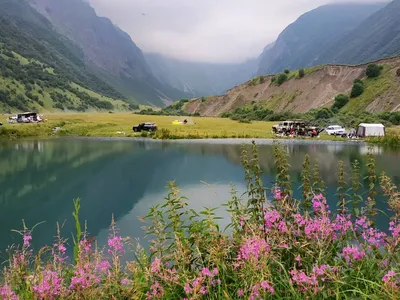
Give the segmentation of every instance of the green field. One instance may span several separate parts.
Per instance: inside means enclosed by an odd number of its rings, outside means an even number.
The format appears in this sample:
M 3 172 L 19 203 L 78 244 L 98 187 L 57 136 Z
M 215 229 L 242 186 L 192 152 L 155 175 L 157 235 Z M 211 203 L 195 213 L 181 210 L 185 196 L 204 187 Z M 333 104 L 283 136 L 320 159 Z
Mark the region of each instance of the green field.
M 234 138 L 272 138 L 276 137 L 272 133 L 272 126 L 279 122 L 271 122 L 255 121 L 251 123 L 241 123 L 225 118 L 214 118 L 192 117 L 194 125 L 173 125 L 172 122 L 177 119 L 181 120 L 185 117 L 163 116 L 152 116 L 140 115 L 129 113 L 69 113 L 57 114 L 45 114 L 44 117 L 47 121 L 39 124 L 7 124 L 6 120 L 9 115 L 0 115 L 0 121 L 4 124 L 0 130 L 0 137 L 7 139 L 12 139 L 36 137 L 51 137 L 54 127 L 61 127 L 56 136 L 78 136 L 101 137 L 135 137 L 146 136 L 146 133 L 134 133 L 132 129 L 133 125 L 143 122 L 155 122 L 159 129 L 155 138 L 175 139 Z M 329 136 L 325 134 L 321 134 L 319 140 L 346 140 L 342 138 Z M 399 127 L 388 128 L 389 133 L 399 133 Z

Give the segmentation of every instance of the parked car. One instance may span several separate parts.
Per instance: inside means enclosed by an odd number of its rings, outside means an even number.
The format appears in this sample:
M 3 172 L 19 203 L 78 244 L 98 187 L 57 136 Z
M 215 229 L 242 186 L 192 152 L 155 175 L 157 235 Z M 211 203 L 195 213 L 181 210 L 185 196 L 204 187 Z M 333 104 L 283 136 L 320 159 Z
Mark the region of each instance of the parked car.
M 132 128 L 134 132 L 149 131 L 156 131 L 157 129 L 157 125 L 155 123 L 147 122 L 145 123 L 141 123 L 137 125 L 133 126 L 133 128 Z
M 329 135 L 339 136 L 346 137 L 347 135 L 347 133 L 344 127 L 337 125 L 333 125 L 326 127 L 325 130 Z

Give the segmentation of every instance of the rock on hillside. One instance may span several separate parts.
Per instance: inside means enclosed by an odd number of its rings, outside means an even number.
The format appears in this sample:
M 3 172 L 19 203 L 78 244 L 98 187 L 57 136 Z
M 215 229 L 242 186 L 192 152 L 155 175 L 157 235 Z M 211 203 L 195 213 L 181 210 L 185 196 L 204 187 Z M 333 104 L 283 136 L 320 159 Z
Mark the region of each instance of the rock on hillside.
M 301 16 L 293 23 L 288 26 L 279 36 L 276 42 L 270 47 L 266 47 L 263 52 L 259 66 L 258 73 L 260 75 L 272 74 L 281 72 L 285 69 L 293 70 L 316 65 L 316 60 L 333 46 L 346 34 L 358 26 L 361 22 L 384 6 L 385 2 L 376 4 L 347 4 L 327 5 L 319 7 Z
M 224 95 L 207 97 L 206 101 L 200 98 L 193 99 L 186 104 L 184 108 L 187 113 L 199 113 L 203 116 L 219 116 L 223 113 L 232 111 L 236 108 L 256 103 L 276 112 L 282 112 L 286 111 L 298 113 L 304 113 L 314 108 L 327 107 L 332 105 L 335 97 L 341 93 L 347 93 L 351 91 L 355 79 L 364 79 L 365 83 L 365 93 L 358 98 L 352 99 L 348 105 L 351 108 L 377 112 L 386 111 L 400 111 L 400 77 L 396 76 L 396 72 L 400 67 L 400 57 L 384 60 L 376 62 L 383 65 L 384 69 L 381 76 L 377 79 L 365 79 L 366 70 L 367 64 L 354 66 L 338 65 L 326 65 L 306 70 L 306 76 L 298 79 L 298 72 L 289 73 L 289 79 L 280 86 L 271 82 L 272 76 L 265 76 L 257 77 L 239 86 L 232 88 Z
M 100 76 L 105 79 L 123 94 L 141 103 L 154 104 L 161 106 L 173 99 L 177 99 L 186 94 L 162 83 L 155 78 L 146 62 L 142 52 L 131 39 L 129 35 L 117 27 L 108 19 L 103 17 L 99 17 L 89 3 L 79 0 L 29 0 L 33 7 L 37 9 L 40 13 L 50 20 L 59 33 L 67 37 L 78 45 L 84 52 L 86 65 L 95 71 Z

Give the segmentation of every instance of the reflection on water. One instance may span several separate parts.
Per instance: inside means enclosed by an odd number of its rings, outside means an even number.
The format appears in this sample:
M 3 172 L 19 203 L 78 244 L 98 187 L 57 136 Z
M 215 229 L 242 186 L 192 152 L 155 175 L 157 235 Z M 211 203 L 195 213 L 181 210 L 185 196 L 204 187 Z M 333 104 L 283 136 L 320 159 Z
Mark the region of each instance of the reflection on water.
M 199 211 L 204 207 L 214 207 L 226 202 L 230 194 L 230 183 L 233 183 L 240 192 L 244 192 L 243 171 L 240 163 L 241 145 L 194 143 L 177 143 L 153 141 L 110 141 L 74 139 L 30 141 L 0 145 L 0 215 L 1 220 L 0 233 L 0 249 L 4 250 L 9 245 L 15 242 L 20 243 L 18 235 L 10 233 L 12 229 L 20 229 L 23 218 L 29 228 L 42 221 L 47 222 L 35 228 L 34 237 L 36 247 L 52 242 L 57 222 L 64 225 L 62 233 L 67 238 L 74 229 L 72 219 L 73 199 L 81 197 L 81 220 L 87 220 L 90 234 L 96 236 L 100 244 L 105 243 L 112 213 L 123 235 L 141 238 L 143 234 L 137 216 L 144 216 L 151 206 L 161 202 L 167 193 L 166 188 L 169 181 L 175 180 L 188 200 L 189 206 Z M 302 163 L 306 152 L 310 155 L 312 161 L 318 160 L 323 178 L 327 185 L 329 194 L 334 195 L 335 190 L 337 160 L 343 160 L 348 170 L 352 162 L 357 159 L 365 166 L 367 147 L 358 145 L 330 144 L 315 145 L 290 143 L 286 145 L 292 170 L 291 176 L 295 184 L 295 195 L 300 195 L 299 184 Z M 376 156 L 379 170 L 385 170 L 399 186 L 398 162 L 399 153 L 384 151 L 378 147 L 373 149 Z M 274 167 L 273 149 L 272 145 L 261 145 L 259 149 L 261 166 L 264 172 L 263 181 L 267 184 L 274 181 L 276 171 Z M 228 219 L 224 209 L 219 209 L 219 215 L 225 217 L 221 225 L 226 225 Z M 384 209 L 384 203 L 379 203 L 380 207 Z

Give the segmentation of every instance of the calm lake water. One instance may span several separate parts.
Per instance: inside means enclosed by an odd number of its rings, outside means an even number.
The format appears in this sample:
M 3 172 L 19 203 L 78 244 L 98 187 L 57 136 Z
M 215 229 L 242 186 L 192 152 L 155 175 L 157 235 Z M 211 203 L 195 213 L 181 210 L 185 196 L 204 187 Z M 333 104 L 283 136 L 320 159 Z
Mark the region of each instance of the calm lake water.
M 74 229 L 74 223 L 72 217 L 73 199 L 81 197 L 81 219 L 87 221 L 90 236 L 96 236 L 99 244 L 103 245 L 107 242 L 108 228 L 113 214 L 122 235 L 141 239 L 143 237 L 142 224 L 137 218 L 146 214 L 151 206 L 161 202 L 167 194 L 166 187 L 169 181 L 175 180 L 192 208 L 200 210 L 204 207 L 215 207 L 224 203 L 229 199 L 231 182 L 241 192 L 245 192 L 244 174 L 240 161 L 241 148 L 239 143 L 225 144 L 217 142 L 187 142 L 78 139 L 47 140 L 0 143 L 0 257 L 5 256 L 4 250 L 13 243 L 20 243 L 20 236 L 11 230 L 22 228 L 22 218 L 29 228 L 40 222 L 46 222 L 36 227 L 33 233 L 34 247 L 39 247 L 52 242 L 56 233 L 56 223 L 64 224 L 62 230 L 63 236 L 69 238 Z M 319 159 L 321 173 L 328 187 L 331 205 L 336 204 L 336 172 L 338 160 L 343 160 L 347 168 L 356 158 L 365 165 L 368 147 L 363 145 L 287 143 L 286 147 L 290 155 L 294 185 L 296 189 L 295 194 L 300 195 L 299 182 L 302 162 L 306 153 L 310 154 L 311 159 Z M 386 171 L 399 187 L 400 181 L 400 153 L 375 147 L 378 169 Z M 267 186 L 274 181 L 273 145 L 260 145 L 260 162 L 264 172 L 263 181 Z M 225 218 L 226 214 L 221 208 L 217 213 Z M 381 202 L 379 208 L 385 209 L 385 204 Z M 383 224 L 386 220 L 382 218 L 378 221 Z

